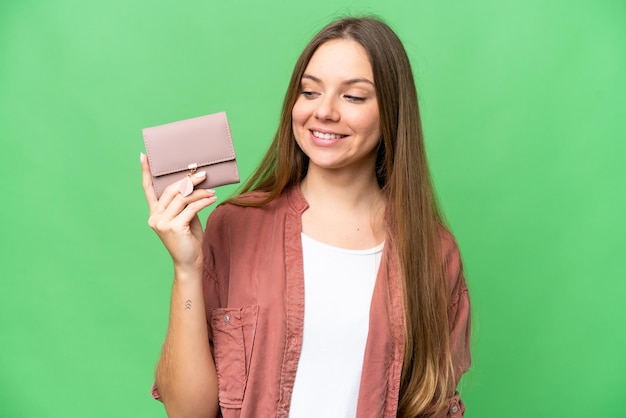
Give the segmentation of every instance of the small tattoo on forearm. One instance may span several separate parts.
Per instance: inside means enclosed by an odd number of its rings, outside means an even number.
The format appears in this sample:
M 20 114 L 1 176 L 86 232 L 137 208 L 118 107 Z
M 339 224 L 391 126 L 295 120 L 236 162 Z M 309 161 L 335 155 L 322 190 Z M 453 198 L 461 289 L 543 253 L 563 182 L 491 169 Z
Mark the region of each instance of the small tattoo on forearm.
M 190 310 L 192 305 L 192 304 L 191 300 L 186 300 L 185 303 L 185 310 Z

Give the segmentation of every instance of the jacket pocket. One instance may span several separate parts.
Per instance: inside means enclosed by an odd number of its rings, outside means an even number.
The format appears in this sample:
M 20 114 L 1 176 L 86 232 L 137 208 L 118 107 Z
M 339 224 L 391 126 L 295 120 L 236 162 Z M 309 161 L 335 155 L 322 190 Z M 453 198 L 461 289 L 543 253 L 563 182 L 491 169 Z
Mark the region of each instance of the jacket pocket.
M 222 408 L 241 408 L 246 388 L 258 318 L 258 306 L 247 306 L 240 308 L 221 308 L 213 310 L 211 314 L 211 321 L 213 336 L 213 351 L 217 374 L 219 402 Z

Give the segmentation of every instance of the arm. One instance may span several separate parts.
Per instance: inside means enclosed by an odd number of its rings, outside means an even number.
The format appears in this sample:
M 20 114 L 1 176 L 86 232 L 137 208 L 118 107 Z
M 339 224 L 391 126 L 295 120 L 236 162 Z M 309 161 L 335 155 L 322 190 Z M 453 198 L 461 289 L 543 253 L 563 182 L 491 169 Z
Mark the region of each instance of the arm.
M 161 355 L 157 365 L 156 384 L 158 395 L 164 403 L 169 417 L 173 418 L 198 417 L 215 418 L 218 412 L 217 381 L 215 366 L 208 342 L 208 333 L 204 305 L 202 282 L 202 227 L 196 213 L 215 202 L 214 192 L 210 190 L 196 190 L 186 198 L 178 192 L 178 183 L 168 187 L 158 201 L 154 190 L 147 160 L 143 154 L 141 159 L 143 186 L 150 211 L 149 224 L 163 242 L 173 259 L 175 275 L 172 290 L 169 324 Z M 194 185 L 200 183 L 205 177 L 201 173 L 192 179 Z
M 450 342 L 455 375 L 455 379 L 457 386 L 462 375 L 469 369 L 470 363 L 470 304 L 467 286 L 461 271 L 460 272 L 459 280 L 453 294 L 452 304 L 449 309 L 451 324 Z M 458 390 L 454 396 L 449 399 L 447 407 L 444 411 L 438 418 L 462 418 L 465 411 L 465 406 L 461 399 Z
M 470 302 L 467 287 L 461 271 L 459 269 L 460 275 L 452 294 L 452 303 L 449 308 L 450 322 L 450 342 L 452 354 L 452 358 L 455 374 L 455 384 L 458 385 L 461 377 L 469 368 L 470 364 L 470 349 L 469 345 L 470 333 Z M 465 411 L 465 405 L 461 399 L 458 391 L 446 401 L 445 408 L 436 415 L 436 418 L 463 418 Z
M 217 380 L 215 366 L 208 342 L 208 335 L 202 290 L 201 272 L 176 272 L 172 292 L 169 325 L 156 372 L 156 386 L 170 418 L 197 417 L 216 417 L 218 408 L 217 393 Z
M 461 376 L 469 369 L 471 361 L 470 352 L 470 335 L 471 317 L 469 293 L 464 275 L 460 252 L 454 237 L 446 230 L 442 230 L 443 257 L 449 294 L 449 304 L 448 311 L 450 335 L 450 346 L 455 376 L 455 385 L 459 383 Z M 461 418 L 466 410 L 458 392 L 447 401 L 447 408 L 436 418 Z

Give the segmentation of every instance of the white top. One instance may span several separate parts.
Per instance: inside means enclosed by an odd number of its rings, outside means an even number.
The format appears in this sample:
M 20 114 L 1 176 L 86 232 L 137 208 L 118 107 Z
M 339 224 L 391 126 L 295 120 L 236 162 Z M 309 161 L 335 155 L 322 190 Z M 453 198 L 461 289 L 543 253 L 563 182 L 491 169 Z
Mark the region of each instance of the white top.
M 342 418 L 355 417 L 364 353 L 368 334 L 370 305 L 384 244 L 368 250 L 351 250 L 334 247 L 314 240 L 302 233 L 305 294 L 303 341 L 290 407 L 290 418 Z

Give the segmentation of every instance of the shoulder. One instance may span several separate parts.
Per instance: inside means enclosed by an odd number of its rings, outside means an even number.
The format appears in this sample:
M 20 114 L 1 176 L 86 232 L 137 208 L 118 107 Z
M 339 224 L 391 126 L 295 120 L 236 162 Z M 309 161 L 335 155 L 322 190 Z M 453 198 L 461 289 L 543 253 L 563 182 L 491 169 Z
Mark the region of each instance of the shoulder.
M 451 261 L 453 261 L 458 258 L 460 261 L 460 253 L 458 245 L 456 240 L 452 233 L 443 225 L 439 225 L 439 229 L 438 233 L 440 249 L 441 255 L 444 263 Z
M 447 284 L 447 288 L 449 292 L 450 305 L 455 306 L 468 290 L 464 275 L 461 254 L 456 240 L 453 235 L 445 226 L 441 225 L 439 231 L 440 254 L 445 274 Z

